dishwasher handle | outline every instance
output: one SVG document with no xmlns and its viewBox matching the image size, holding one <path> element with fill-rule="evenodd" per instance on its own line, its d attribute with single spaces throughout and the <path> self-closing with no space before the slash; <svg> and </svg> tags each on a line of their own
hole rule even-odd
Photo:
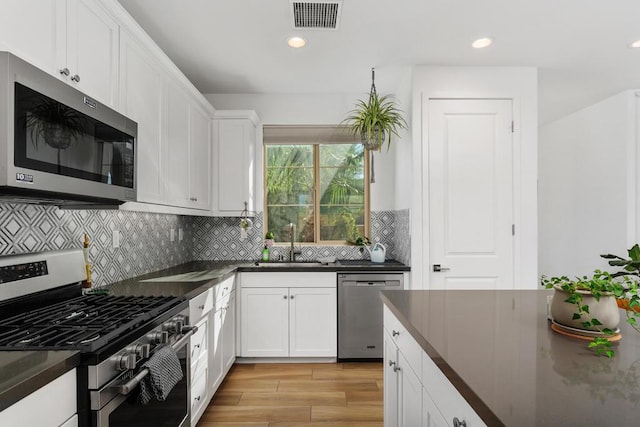
<svg viewBox="0 0 640 427">
<path fill-rule="evenodd" d="M 384 281 L 357 281 L 355 286 L 362 287 L 382 287 L 386 286 L 386 282 Z"/>
</svg>

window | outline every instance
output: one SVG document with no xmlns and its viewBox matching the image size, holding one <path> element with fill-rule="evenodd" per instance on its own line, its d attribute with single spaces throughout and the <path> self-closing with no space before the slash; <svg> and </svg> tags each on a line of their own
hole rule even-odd
<svg viewBox="0 0 640 427">
<path fill-rule="evenodd" d="M 343 127 L 333 126 L 264 126 L 265 153 L 265 231 L 273 232 L 277 242 L 289 241 L 289 223 L 296 225 L 295 241 L 299 242 L 340 243 L 353 240 L 359 235 L 368 235 L 369 204 L 368 163 L 365 150 Z"/>
</svg>

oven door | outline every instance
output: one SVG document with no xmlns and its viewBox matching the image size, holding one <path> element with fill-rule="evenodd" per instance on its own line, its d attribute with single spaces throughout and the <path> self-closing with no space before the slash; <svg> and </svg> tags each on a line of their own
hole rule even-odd
<svg viewBox="0 0 640 427">
<path fill-rule="evenodd" d="M 180 338 L 180 340 L 172 346 L 176 349 L 183 373 L 183 378 L 171 391 L 164 402 L 154 400 L 145 405 L 137 403 L 138 386 L 130 387 L 124 385 L 136 382 L 136 379 L 118 380 L 108 384 L 98 391 L 99 396 L 97 401 L 102 402 L 109 401 L 97 410 L 92 410 L 92 427 L 186 427 L 190 425 L 190 374 L 189 370 L 190 362 L 189 339 L 192 332 Z M 123 390 L 123 386 L 132 390 Z"/>
</svg>

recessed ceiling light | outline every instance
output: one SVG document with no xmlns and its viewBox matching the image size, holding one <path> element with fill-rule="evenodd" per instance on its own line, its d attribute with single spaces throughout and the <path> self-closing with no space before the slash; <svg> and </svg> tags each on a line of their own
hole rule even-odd
<svg viewBox="0 0 640 427">
<path fill-rule="evenodd" d="M 477 49 L 484 48 L 489 46 L 493 43 L 493 39 L 491 38 L 480 38 L 473 41 L 472 46 L 473 47 Z"/>
<path fill-rule="evenodd" d="M 637 40 L 633 42 L 630 45 L 630 47 L 635 48 L 640 48 L 640 40 Z"/>
<path fill-rule="evenodd" d="M 287 42 L 290 47 L 295 48 L 300 48 L 305 46 L 306 44 L 306 40 L 300 37 L 294 36 L 295 37 L 290 37 Z"/>
</svg>

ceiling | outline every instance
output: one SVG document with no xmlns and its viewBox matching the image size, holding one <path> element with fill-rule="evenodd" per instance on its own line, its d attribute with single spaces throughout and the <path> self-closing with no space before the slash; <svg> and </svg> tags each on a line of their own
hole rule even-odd
<svg viewBox="0 0 640 427">
<path fill-rule="evenodd" d="M 628 47 L 631 42 L 640 38 L 640 2 L 635 0 L 344 0 L 338 30 L 293 30 L 289 0 L 118 0 L 195 85 L 203 93 L 367 93 L 370 85 L 370 67 L 376 66 L 376 85 L 380 93 L 394 92 L 400 71 L 414 65 L 533 66 L 539 69 L 539 111 L 541 124 L 551 121 L 625 89 L 640 88 L 640 50 Z M 474 49 L 469 46 L 473 40 L 485 36 L 494 37 L 494 45 L 484 49 Z M 287 46 L 286 41 L 292 34 L 307 38 L 307 46 L 296 50 Z"/>
</svg>

